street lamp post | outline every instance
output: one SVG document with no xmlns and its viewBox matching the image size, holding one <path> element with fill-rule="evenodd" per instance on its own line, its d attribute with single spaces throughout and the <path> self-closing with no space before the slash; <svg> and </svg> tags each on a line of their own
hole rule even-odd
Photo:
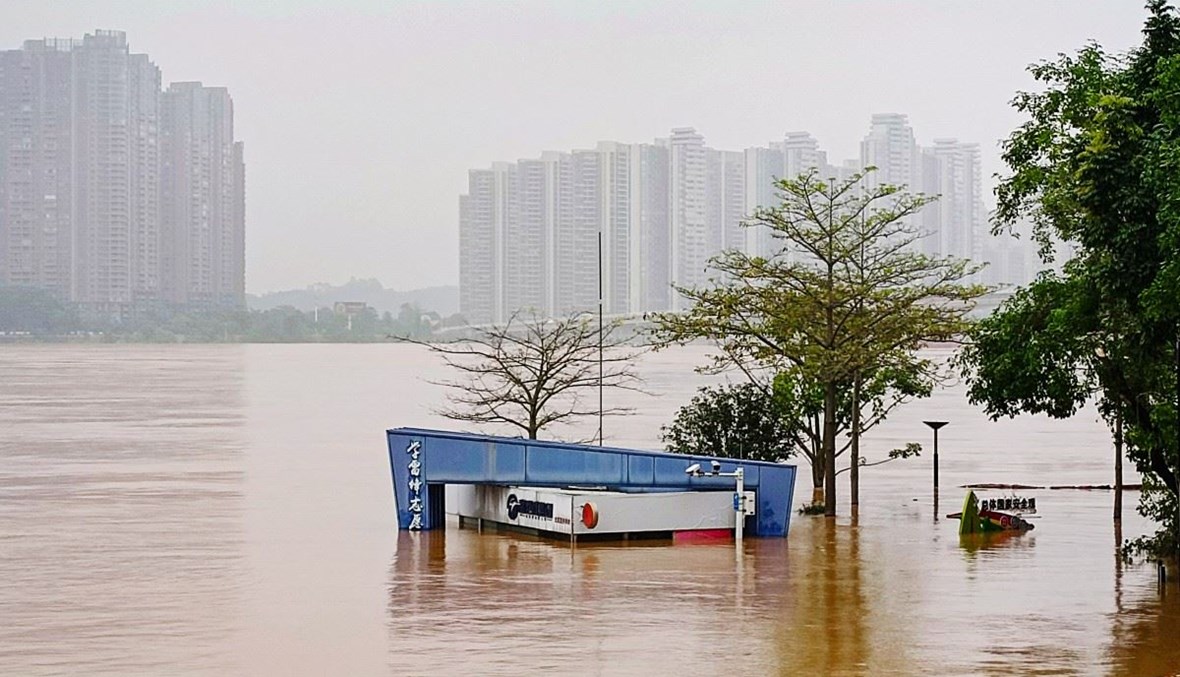
<svg viewBox="0 0 1180 677">
<path fill-rule="evenodd" d="M 935 495 L 937 497 L 939 486 L 938 432 L 940 428 L 948 424 L 948 421 L 924 421 L 925 424 L 933 430 L 934 439 L 933 464 L 933 483 Z"/>
</svg>

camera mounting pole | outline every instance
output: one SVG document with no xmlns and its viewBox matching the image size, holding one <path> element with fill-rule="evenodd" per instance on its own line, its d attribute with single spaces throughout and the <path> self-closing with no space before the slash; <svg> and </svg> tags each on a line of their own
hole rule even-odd
<svg viewBox="0 0 1180 677">
<path fill-rule="evenodd" d="M 734 477 L 736 482 L 736 488 L 733 498 L 733 505 L 735 513 L 735 543 L 737 558 L 741 559 L 743 552 L 744 523 L 746 515 L 746 498 L 744 488 L 744 471 L 743 467 L 738 467 L 732 472 L 720 472 L 720 462 L 712 461 L 712 472 L 707 472 L 702 470 L 699 463 L 691 465 L 686 469 L 686 473 L 694 477 L 703 477 L 707 476 L 720 477 Z"/>
</svg>

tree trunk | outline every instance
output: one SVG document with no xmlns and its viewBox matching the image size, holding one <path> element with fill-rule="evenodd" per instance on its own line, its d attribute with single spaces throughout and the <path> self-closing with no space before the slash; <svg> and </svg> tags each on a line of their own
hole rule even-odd
<svg viewBox="0 0 1180 677">
<path fill-rule="evenodd" d="M 859 467 L 860 463 L 859 446 L 861 408 L 860 403 L 861 380 L 859 373 L 854 377 L 851 428 L 851 445 L 850 449 L 851 455 L 850 464 L 850 504 L 855 507 L 859 505 Z"/>
<path fill-rule="evenodd" d="M 822 454 L 813 457 L 811 465 L 813 485 L 812 505 L 824 503 L 825 499 L 824 484 L 825 479 L 824 466 L 824 460 Z"/>
<path fill-rule="evenodd" d="M 825 459 L 825 516 L 835 517 L 836 513 L 835 445 L 836 439 L 836 408 L 837 396 L 835 383 L 825 383 L 823 435 L 822 452 Z"/>
<path fill-rule="evenodd" d="M 809 436 L 808 442 L 811 446 L 811 452 L 809 458 L 811 462 L 813 486 L 812 505 L 824 504 L 825 500 L 824 484 L 825 478 L 825 459 L 822 449 L 822 428 L 819 414 L 812 414 L 810 423 L 811 431 L 817 431 L 818 436 Z"/>
<path fill-rule="evenodd" d="M 1114 512 L 1113 517 L 1115 521 L 1120 521 L 1122 513 L 1122 495 L 1123 491 L 1122 462 L 1123 442 L 1122 415 L 1120 411 L 1116 416 L 1115 443 L 1115 491 Z"/>
</svg>

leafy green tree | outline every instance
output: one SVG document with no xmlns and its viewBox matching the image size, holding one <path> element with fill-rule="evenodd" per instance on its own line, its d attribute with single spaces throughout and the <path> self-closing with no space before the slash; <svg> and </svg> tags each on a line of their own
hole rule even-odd
<svg viewBox="0 0 1180 677">
<path fill-rule="evenodd" d="M 789 369 L 775 375 L 769 382 L 751 381 L 712 388 L 701 388 L 691 402 L 679 410 L 672 425 L 661 428 L 668 451 L 675 452 L 772 461 L 781 461 L 796 455 L 803 455 L 810 464 L 814 489 L 812 503 L 823 504 L 824 458 L 821 452 L 822 428 L 822 385 L 801 380 L 798 371 Z M 911 398 L 929 396 L 933 383 L 921 370 L 934 365 L 920 359 L 921 364 L 906 370 L 879 370 L 863 387 L 859 399 L 849 399 L 849 389 L 842 389 L 838 423 L 839 438 L 849 434 L 837 447 L 837 458 L 854 447 L 851 424 L 855 417 L 853 406 L 855 402 L 868 409 L 861 423 L 861 432 L 871 429 L 881 422 L 894 407 Z M 903 450 L 894 450 L 884 459 L 871 462 L 859 456 L 839 473 L 920 454 L 920 444 L 910 444 Z"/>
<path fill-rule="evenodd" d="M 661 427 L 662 436 L 669 452 L 778 462 L 795 454 L 796 447 L 794 443 L 796 420 L 784 414 L 772 394 L 751 382 L 713 387 L 701 387 L 690 403 L 679 409 L 671 425 Z"/>
<path fill-rule="evenodd" d="M 878 371 L 915 365 L 913 355 L 926 342 L 959 336 L 969 325 L 967 314 L 987 288 L 963 282 L 978 269 L 967 261 L 927 256 L 917 251 L 918 234 L 911 217 L 932 199 L 887 184 L 872 185 L 862 173 L 843 180 L 820 180 L 814 170 L 777 182 L 781 204 L 756 211 L 749 225 L 768 228 L 783 246 L 770 260 L 734 250 L 724 252 L 710 261 L 718 276 L 708 287 L 676 289 L 693 304 L 687 313 L 663 313 L 655 316 L 655 338 L 659 346 L 705 338 L 718 347 L 712 368 L 738 367 L 749 373 L 762 369 L 775 374 L 790 370 L 800 382 L 818 388 L 820 405 L 817 461 L 822 459 L 825 513 L 836 514 L 835 463 L 843 397 Z M 935 372 L 925 371 L 918 378 L 932 378 Z M 847 411 L 860 412 L 859 402 Z"/>
<path fill-rule="evenodd" d="M 1175 518 L 1177 531 L 1180 412 L 1180 81 L 1180 21 L 1165 0 L 1151 0 L 1142 44 L 1126 54 L 1109 55 L 1096 44 L 1029 68 L 1043 88 L 1018 94 L 1013 105 L 1029 118 L 1006 140 L 1003 157 L 1011 173 L 998 185 L 997 231 L 1028 217 L 1044 258 L 1051 262 L 1055 242 L 1067 243 L 1072 255 L 1059 273 L 1045 272 L 974 329 L 972 345 L 961 355 L 971 400 L 982 405 L 993 418 L 1032 412 L 1068 418 L 1095 394 L 1108 421 L 1125 423 L 1126 452 L 1145 476 L 1141 511 L 1165 525 Z M 1138 540 L 1127 552 L 1172 552 L 1180 542 L 1167 527 L 1150 538 Z"/>
</svg>

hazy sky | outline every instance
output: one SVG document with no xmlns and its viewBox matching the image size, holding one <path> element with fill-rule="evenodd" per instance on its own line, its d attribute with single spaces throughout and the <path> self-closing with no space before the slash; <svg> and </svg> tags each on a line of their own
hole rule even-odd
<svg viewBox="0 0 1180 677">
<path fill-rule="evenodd" d="M 0 0 L 0 48 L 14 48 L 30 37 L 78 37 L 97 28 L 125 30 L 133 52 L 146 52 L 163 71 L 164 82 L 192 80 L 229 88 L 234 100 L 237 136 L 247 144 L 247 289 L 255 293 L 370 276 L 398 289 L 457 283 L 457 196 L 466 189 L 467 169 L 555 150 L 591 147 L 600 139 L 646 143 L 675 126 L 696 126 L 711 147 L 736 150 L 778 139 L 788 130 L 810 130 L 835 162 L 855 155 L 873 112 L 907 112 L 921 145 L 946 135 L 981 143 L 985 175 L 1000 171 L 997 144 L 1021 120 L 1007 105 L 1016 90 L 1031 86 L 1026 65 L 1095 40 L 1112 50 L 1136 44 L 1145 10 L 1134 0 L 1031 2 L 1027 0 L 769 2 L 394 2 L 294 1 L 240 2 Z"/>
</svg>

